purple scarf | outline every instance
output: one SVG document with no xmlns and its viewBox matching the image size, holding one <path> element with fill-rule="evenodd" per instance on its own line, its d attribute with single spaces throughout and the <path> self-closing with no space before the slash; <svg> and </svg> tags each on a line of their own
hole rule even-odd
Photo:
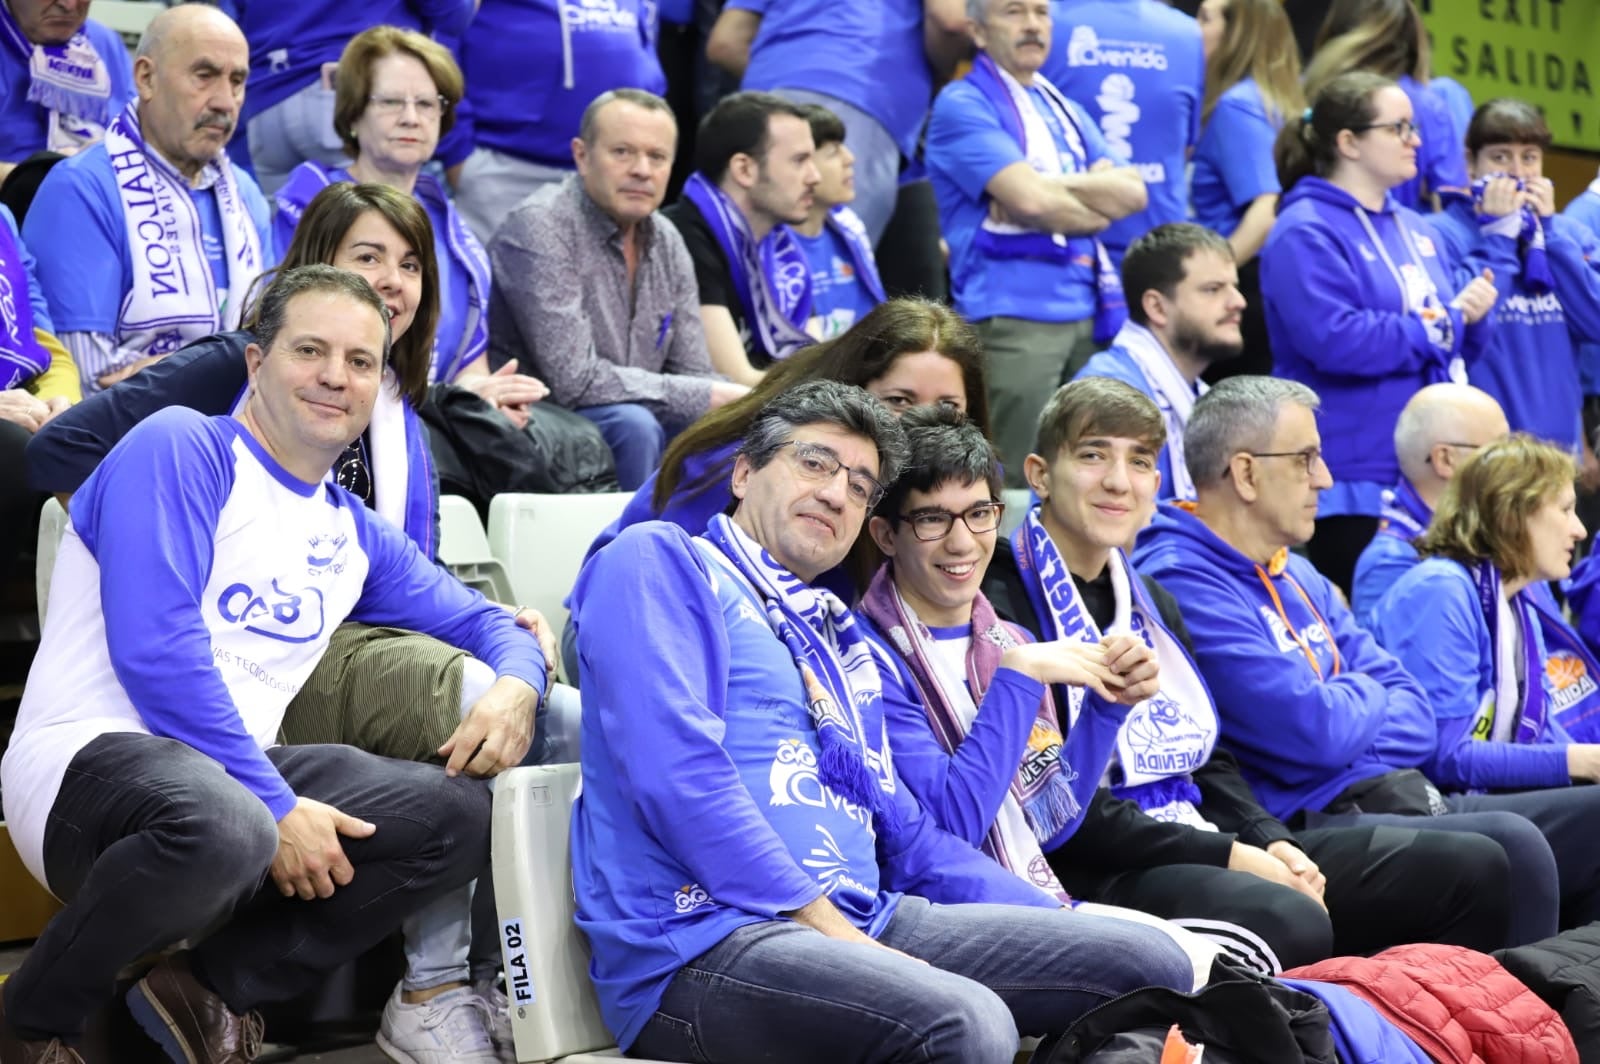
<svg viewBox="0 0 1600 1064">
<path fill-rule="evenodd" d="M 9 225 L 0 223 L 0 390 L 9 390 L 42 373 L 49 367 L 50 355 L 36 339 L 34 331 L 28 273 L 20 244 Z M 0 10 L 4 10 L 4 2 L 0 0 Z"/>
<path fill-rule="evenodd" d="M 981 849 L 1006 868 L 1047 889 L 1059 889 L 1059 881 L 1052 888 L 1040 881 L 1041 873 L 1054 880 L 1037 846 L 1054 838 L 1082 812 L 1061 766 L 1062 738 L 1049 690 L 1041 698 L 1026 752 L 1009 788 L 1036 840 L 1026 861 L 1019 861 L 1015 846 L 1008 845 L 998 817 L 991 822 Z M 909 668 L 933 734 L 945 752 L 953 754 L 969 733 L 924 649 L 932 637 L 918 617 L 904 609 L 893 582 L 890 563 L 884 563 L 875 574 L 859 608 L 892 643 Z M 972 605 L 972 636 L 966 662 L 966 682 L 974 704 L 981 706 L 1005 650 L 1023 642 L 1013 630 L 999 620 L 988 600 L 980 592 Z M 1034 856 L 1043 864 L 1042 870 L 1032 867 Z"/>
<path fill-rule="evenodd" d="M 1091 236 L 1069 238 L 1043 231 L 999 232 L 984 224 L 979 227 L 974 244 L 983 255 L 997 259 L 1028 259 L 1058 264 L 1090 266 L 1095 272 L 1096 302 L 1093 337 L 1097 343 L 1110 343 L 1128 316 L 1120 277 L 1101 241 Z M 1040 115 L 1067 149 L 1060 157 L 1066 172 L 1086 172 L 1090 166 L 1084 139 L 1069 101 L 1042 74 L 1034 74 L 1032 86 L 1045 103 Z M 1003 126 L 1029 156 L 1027 125 L 1006 77 L 986 52 L 979 51 L 966 80 L 986 98 Z"/>
<path fill-rule="evenodd" d="M 57 150 L 69 142 L 83 146 L 97 140 L 112 117 L 110 76 L 102 57 L 81 27 L 64 45 L 36 45 L 24 36 L 7 3 L 0 0 L 0 41 L 29 68 L 30 77 L 26 99 L 53 113 L 46 147 Z"/>
<path fill-rule="evenodd" d="M 701 212 L 726 257 L 743 314 L 759 347 L 771 358 L 779 361 L 813 342 L 803 329 L 812 308 L 809 269 L 803 249 L 786 226 L 777 226 L 758 247 L 741 211 L 724 192 L 696 171 L 687 181 L 682 194 Z"/>
<path fill-rule="evenodd" d="M 1384 494 L 1381 512 L 1382 521 L 1378 533 L 1389 535 L 1409 543 L 1422 534 L 1431 521 L 1432 511 L 1420 497 L 1408 480 L 1402 478 L 1398 485 Z"/>
<path fill-rule="evenodd" d="M 1600 666 L 1575 632 L 1562 619 L 1551 598 L 1538 592 L 1539 585 L 1531 585 L 1512 598 L 1510 605 L 1521 632 L 1524 683 L 1513 742 L 1521 744 L 1558 741 L 1600 742 Z M 1494 657 L 1496 691 L 1500 690 L 1499 662 L 1501 576 L 1490 561 L 1482 561 L 1469 568 L 1476 586 Z M 1506 710 L 1497 701 L 1496 714 Z"/>
</svg>

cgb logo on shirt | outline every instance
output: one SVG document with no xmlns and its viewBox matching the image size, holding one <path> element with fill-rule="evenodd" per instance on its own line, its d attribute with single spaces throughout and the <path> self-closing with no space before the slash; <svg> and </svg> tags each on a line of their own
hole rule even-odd
<svg viewBox="0 0 1600 1064">
<path fill-rule="evenodd" d="M 276 579 L 272 579 L 267 590 L 258 593 L 250 584 L 239 582 L 224 588 L 216 602 L 217 611 L 226 622 L 243 626 L 245 631 L 271 639 L 292 644 L 306 644 L 322 636 L 325 625 L 324 599 L 321 591 L 315 587 L 287 590 Z"/>
</svg>

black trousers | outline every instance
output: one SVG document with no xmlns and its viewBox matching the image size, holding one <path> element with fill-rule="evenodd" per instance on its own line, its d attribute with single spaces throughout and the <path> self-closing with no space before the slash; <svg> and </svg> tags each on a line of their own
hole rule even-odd
<svg viewBox="0 0 1600 1064">
<path fill-rule="evenodd" d="M 1327 911 L 1298 891 L 1248 873 L 1214 866 L 1183 864 L 1097 876 L 1093 871 L 1071 872 L 1061 878 L 1069 891 L 1090 900 L 1137 909 L 1170 920 L 1216 942 L 1254 967 L 1274 973 L 1339 955 L 1371 954 L 1397 944 L 1422 941 L 1465 946 L 1485 952 L 1506 944 L 1510 866 L 1503 849 L 1488 837 L 1391 825 L 1307 830 L 1297 836 L 1300 845 L 1325 874 Z"/>
<path fill-rule="evenodd" d="M 404 917 L 440 895 L 475 878 L 488 861 L 491 798 L 482 781 L 460 776 L 450 780 L 439 767 L 396 761 L 337 745 L 274 747 L 266 753 L 295 793 L 377 825 L 372 837 L 340 840 L 356 876 L 327 899 L 283 898 L 267 874 L 278 844 L 278 828 L 265 805 L 209 758 L 181 742 L 140 733 L 110 733 L 93 740 L 71 760 L 45 831 L 43 857 L 50 889 L 67 903 L 47 926 L 19 970 L 3 986 L 7 1020 L 25 1037 L 76 1037 L 90 1014 L 111 995 L 119 969 L 143 955 L 222 926 L 193 949 L 193 972 L 236 1012 L 291 998 L 315 985 L 320 975 L 363 953 L 398 928 Z"/>
</svg>

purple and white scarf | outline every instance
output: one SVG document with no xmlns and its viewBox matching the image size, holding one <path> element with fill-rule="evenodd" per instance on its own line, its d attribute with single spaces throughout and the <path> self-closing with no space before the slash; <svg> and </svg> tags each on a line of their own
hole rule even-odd
<svg viewBox="0 0 1600 1064">
<path fill-rule="evenodd" d="M 1408 480 L 1403 477 L 1394 488 L 1384 492 L 1383 497 L 1379 533 L 1389 535 L 1409 543 L 1422 534 L 1432 519 L 1432 511 L 1420 497 Z"/>
<path fill-rule="evenodd" d="M 1359 205 L 1351 207 L 1372 245 L 1390 273 L 1400 298 L 1401 312 L 1415 316 L 1423 326 L 1430 344 L 1432 356 L 1424 367 L 1424 383 L 1468 383 L 1464 359 L 1455 353 L 1459 342 L 1451 315 L 1422 259 L 1419 247 L 1423 242 L 1432 248 L 1432 238 L 1412 233 L 1400 210 L 1394 211 L 1393 218 L 1407 254 L 1407 261 L 1397 265 L 1375 228 L 1367 211 Z"/>
<path fill-rule="evenodd" d="M 103 136 L 111 115 L 111 83 L 108 68 L 87 34 L 81 29 L 63 45 L 36 45 L 25 37 L 5 1 L 0 0 L 0 44 L 9 49 L 27 65 L 30 77 L 26 98 L 49 111 L 45 149 L 69 153 L 96 142 Z"/>
<path fill-rule="evenodd" d="M 762 351 L 777 361 L 814 342 L 803 328 L 810 315 L 812 297 L 809 266 L 803 249 L 787 226 L 777 226 L 758 246 L 741 211 L 723 191 L 697 172 L 688 177 L 683 194 L 704 216 L 727 260 L 742 313 Z"/>
<path fill-rule="evenodd" d="M 1216 710 L 1209 692 L 1183 645 L 1165 629 L 1124 552 L 1115 550 L 1108 563 L 1116 602 L 1116 616 L 1106 632 L 1128 632 L 1140 636 L 1155 652 L 1160 668 L 1160 692 L 1132 708 L 1117 734 L 1117 769 L 1122 781 L 1110 780 L 1114 795 L 1134 801 L 1152 818 L 1216 830 L 1195 808 L 1201 796 L 1191 774 L 1208 761 L 1219 734 Z M 1045 638 L 1099 643 L 1103 634 L 1090 615 L 1063 558 L 1040 521 L 1036 506 L 1013 535 L 1012 544 L 1020 575 Z M 1086 694 L 1082 687 L 1067 687 L 1069 727 L 1076 722 Z"/>
<path fill-rule="evenodd" d="M 809 667 L 829 696 L 807 701 L 820 748 L 818 775 L 836 793 L 875 815 L 880 833 L 892 836 L 900 826 L 893 800 L 896 786 L 882 701 L 882 683 L 871 645 L 850 607 L 825 588 L 807 583 L 788 570 L 724 514 L 713 515 L 701 539 L 714 549 L 705 553 L 744 583 L 761 603 L 770 626 L 794 657 L 796 668 Z M 878 721 L 878 748 L 874 750 L 866 723 L 869 719 Z"/>
<path fill-rule="evenodd" d="M 220 289 L 207 259 L 200 213 L 192 198 L 190 182 L 143 142 L 135 101 L 112 120 L 104 138 L 122 207 L 132 268 L 132 284 L 120 307 L 116 337 L 117 347 L 163 355 L 211 333 L 238 328 L 245 295 L 264 267 L 260 235 L 241 194 L 239 183 L 225 152 L 206 165 L 196 188 L 213 190 L 221 217 L 224 251 L 228 269 L 228 288 Z"/>
<path fill-rule="evenodd" d="M 988 100 L 1005 128 L 1020 145 L 1029 166 L 1047 177 L 1090 170 L 1086 144 L 1069 100 L 1042 74 L 1035 74 L 1032 83 L 1046 106 L 1042 112 L 1027 89 L 980 50 L 966 79 Z M 986 217 L 976 234 L 976 247 L 986 256 L 997 259 L 1027 259 L 1066 265 L 1088 265 L 1095 271 L 1096 299 L 1094 338 L 1097 343 L 1110 343 L 1128 316 L 1120 277 L 1103 244 L 1093 236 L 1072 237 L 1025 228 Z M 1056 134 L 1067 144 L 1064 152 L 1057 146 Z"/>
<path fill-rule="evenodd" d="M 981 592 L 973 603 L 970 640 L 964 677 L 952 674 L 934 651 L 932 634 L 902 597 L 892 578 L 892 563 L 883 564 L 873 578 L 859 608 L 893 644 L 910 671 L 934 737 L 946 753 L 953 754 L 967 738 L 1005 651 L 1023 642 L 997 615 Z M 1042 853 L 1040 841 L 1053 839 L 1083 812 L 1060 763 L 1063 741 L 1056 718 L 1053 700 L 1048 691 L 1042 696 L 1021 764 L 981 845 L 983 852 L 1016 875 L 1058 897 L 1065 904 L 1071 900 Z"/>
<path fill-rule="evenodd" d="M 11 389 L 42 373 L 49 367 L 50 355 L 39 343 L 34 332 L 28 273 L 20 244 L 8 224 L 0 220 L 0 391 Z"/>
<path fill-rule="evenodd" d="M 1490 181 L 1509 175 L 1492 174 L 1480 177 L 1473 182 L 1471 189 L 1471 201 L 1477 213 L 1477 219 L 1481 233 L 1508 237 L 1516 241 L 1522 266 L 1522 278 L 1530 289 L 1540 293 L 1554 289 L 1554 279 L 1548 260 L 1543 222 L 1535 209 L 1527 204 L 1504 216 L 1485 215 L 1482 208 L 1484 193 Z M 1519 192 L 1525 190 L 1526 183 L 1516 178 L 1516 187 Z"/>
</svg>

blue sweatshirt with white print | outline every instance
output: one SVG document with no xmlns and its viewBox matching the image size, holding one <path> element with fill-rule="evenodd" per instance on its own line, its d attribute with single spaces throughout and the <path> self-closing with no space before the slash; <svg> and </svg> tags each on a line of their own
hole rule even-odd
<svg viewBox="0 0 1600 1064">
<path fill-rule="evenodd" d="M 1198 667 L 1213 695 L 1223 723 L 1222 743 L 1235 754 L 1263 807 L 1280 819 L 1323 807 L 1354 783 L 1397 769 L 1424 766 L 1433 755 L 1436 737 L 1432 711 L 1422 688 L 1357 622 L 1329 582 L 1303 557 L 1285 552 L 1261 567 L 1220 538 L 1198 518 L 1176 504 L 1164 503 L 1139 539 L 1134 561 L 1139 571 L 1159 581 L 1182 604 Z"/>
<path fill-rule="evenodd" d="M 1456 266 L 1423 217 L 1388 199 L 1381 210 L 1367 212 L 1348 192 L 1318 177 L 1305 177 L 1283 196 L 1277 220 L 1262 250 L 1261 290 L 1277 375 L 1306 383 L 1320 395 L 1324 456 L 1335 479 L 1392 485 L 1400 475 L 1391 437 L 1403 404 L 1421 387 L 1449 379 L 1451 359 L 1462 358 L 1469 372 L 1489 338 L 1492 314 L 1470 327 L 1450 302 L 1458 291 Z M 1437 293 L 1421 314 L 1422 294 L 1430 283 Z"/>
<path fill-rule="evenodd" d="M 1456 288 L 1488 268 L 1500 293 L 1494 312 L 1496 326 L 1483 354 L 1468 373 L 1471 383 L 1495 396 L 1504 410 L 1512 430 L 1528 432 L 1575 452 L 1581 437 L 1581 385 L 1578 358 L 1579 344 L 1600 342 L 1600 258 L 1596 258 L 1597 240 L 1585 228 L 1559 216 L 1543 219 L 1547 260 L 1555 285 L 1550 291 L 1535 290 L 1524 275 L 1517 237 L 1485 234 L 1479 227 L 1476 208 L 1468 195 L 1448 195 L 1443 210 L 1431 218 L 1457 274 Z"/>
<path fill-rule="evenodd" d="M 903 893 L 939 903 L 991 902 L 1059 909 L 1059 901 L 1000 867 L 977 849 L 934 825 L 902 782 L 891 794 L 901 825 L 894 836 L 879 835 L 873 816 L 824 785 L 818 774 L 820 748 L 800 672 L 751 591 L 705 555 L 678 525 L 649 520 L 630 526 L 587 560 L 571 597 L 584 697 L 581 750 L 584 789 L 573 810 L 572 857 L 578 922 L 593 950 L 590 972 L 607 1026 L 625 1049 L 634 1042 L 678 970 L 743 925 L 777 919 L 825 895 L 856 928 L 876 937 L 887 925 Z M 867 713 L 864 725 L 879 758 L 884 750 L 882 715 Z"/>
</svg>

